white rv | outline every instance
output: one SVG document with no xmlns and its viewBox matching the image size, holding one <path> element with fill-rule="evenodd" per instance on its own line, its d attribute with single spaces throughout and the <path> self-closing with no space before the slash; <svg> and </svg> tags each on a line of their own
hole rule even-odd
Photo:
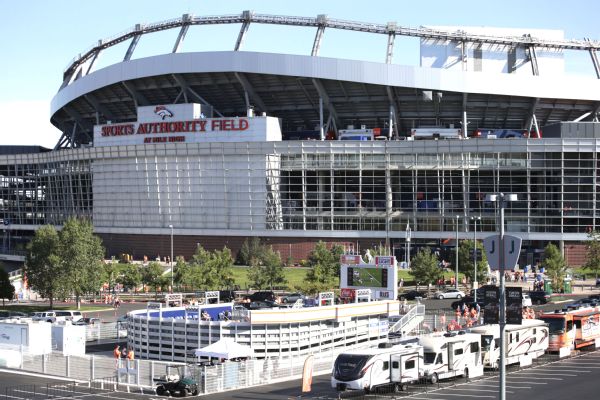
<svg viewBox="0 0 600 400">
<path fill-rule="evenodd" d="M 424 357 L 423 376 L 431 382 L 436 384 L 440 379 L 444 379 L 457 376 L 463 376 L 467 378 L 481 376 L 483 375 L 483 366 L 481 358 L 481 335 L 472 333 L 461 332 L 451 332 L 443 334 L 437 333 L 420 337 L 419 344 L 423 347 Z"/>
<path fill-rule="evenodd" d="M 383 343 L 377 348 L 373 348 L 352 350 L 339 354 L 335 361 L 332 374 L 331 383 L 332 387 L 339 391 L 348 390 L 364 390 L 366 394 L 378 387 L 385 386 L 391 387 L 395 391 L 406 390 L 408 383 L 420 380 L 420 371 L 422 367 L 423 351 L 422 347 L 416 344 L 403 344 L 392 346 L 387 343 Z"/>
<path fill-rule="evenodd" d="M 549 329 L 546 323 L 540 320 L 524 319 L 520 325 L 511 324 L 507 324 L 505 328 L 505 359 L 507 365 L 519 363 L 522 366 L 531 365 L 533 359 L 537 358 L 544 354 L 549 344 Z M 483 360 L 485 368 L 497 368 L 499 363 L 500 353 L 499 324 L 492 324 L 471 328 L 470 332 L 481 334 L 481 344 L 483 355 Z"/>
</svg>

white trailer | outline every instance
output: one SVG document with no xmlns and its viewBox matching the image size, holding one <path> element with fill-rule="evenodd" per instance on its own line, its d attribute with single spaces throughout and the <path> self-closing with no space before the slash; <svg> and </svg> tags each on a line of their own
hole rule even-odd
<svg viewBox="0 0 600 400">
<path fill-rule="evenodd" d="M 540 320 L 524 319 L 520 325 L 511 324 L 507 324 L 505 328 L 505 355 L 506 365 L 515 364 L 519 363 L 522 366 L 527 366 L 532 364 L 532 360 L 543 355 L 548 347 L 549 343 L 549 329 L 546 323 Z M 481 334 L 481 343 L 484 367 L 489 368 L 497 368 L 499 364 L 500 353 L 499 324 L 491 324 L 472 328 L 471 327 L 470 332 Z"/>
<path fill-rule="evenodd" d="M 423 359 L 423 348 L 416 344 L 404 344 L 392 346 L 387 343 L 383 343 L 377 348 L 362 349 L 352 350 L 339 354 L 335 361 L 332 373 L 331 383 L 332 387 L 339 391 L 348 390 L 364 390 L 366 394 L 378 387 L 387 386 L 396 391 L 406 390 L 408 383 L 420 380 L 420 371 Z"/>
<path fill-rule="evenodd" d="M 451 332 L 443 334 L 438 333 L 422 336 L 419 340 L 419 344 L 423 347 L 424 355 L 424 362 L 422 375 L 427 379 L 433 383 L 437 383 L 440 379 L 444 379 L 459 376 L 463 376 L 467 378 L 481 376 L 483 375 L 483 366 L 481 356 L 481 335 L 472 333 L 461 332 Z"/>
</svg>

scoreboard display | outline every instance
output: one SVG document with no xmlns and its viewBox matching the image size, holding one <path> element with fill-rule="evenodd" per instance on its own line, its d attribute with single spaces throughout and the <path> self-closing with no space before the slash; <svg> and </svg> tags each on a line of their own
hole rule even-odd
<svg viewBox="0 0 600 400">
<path fill-rule="evenodd" d="M 376 299 L 384 299 L 388 300 L 397 298 L 397 263 L 395 257 L 391 256 L 378 256 L 371 260 L 375 262 L 365 263 L 360 255 L 343 255 L 341 258 L 340 278 L 341 288 L 354 289 L 370 289 Z"/>
</svg>

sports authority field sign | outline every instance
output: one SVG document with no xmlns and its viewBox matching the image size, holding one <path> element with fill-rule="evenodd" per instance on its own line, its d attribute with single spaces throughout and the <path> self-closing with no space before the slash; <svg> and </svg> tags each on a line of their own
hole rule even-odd
<svg viewBox="0 0 600 400">
<path fill-rule="evenodd" d="M 231 142 L 270 141 L 281 141 L 281 132 L 278 119 L 273 117 L 207 118 L 199 104 L 176 104 L 138 107 L 138 122 L 114 123 L 94 126 L 94 146 L 114 146 L 144 144 L 170 143 Z"/>
</svg>

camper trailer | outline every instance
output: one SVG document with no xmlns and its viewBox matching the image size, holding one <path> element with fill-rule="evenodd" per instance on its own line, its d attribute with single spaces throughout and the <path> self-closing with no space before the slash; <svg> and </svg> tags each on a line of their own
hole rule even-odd
<svg viewBox="0 0 600 400">
<path fill-rule="evenodd" d="M 409 344 L 392 345 L 388 343 L 381 343 L 378 348 L 360 349 L 352 350 L 339 354 L 335 361 L 332 374 L 331 383 L 332 387 L 339 391 L 348 390 L 363 390 L 367 393 L 378 387 L 389 386 L 395 391 L 406 390 L 408 383 L 414 382 L 420 379 L 420 371 L 423 359 L 423 348 L 415 343 Z"/>
<path fill-rule="evenodd" d="M 442 334 L 437 333 L 423 336 L 419 339 L 419 344 L 423 347 L 424 357 L 423 376 L 432 383 L 437 383 L 439 379 L 444 379 L 457 376 L 464 376 L 465 378 L 483 376 L 483 367 L 481 359 L 481 335 L 473 333 L 467 333 L 461 331 Z"/>
<path fill-rule="evenodd" d="M 519 364 L 523 366 L 531 365 L 533 359 L 542 356 L 548 347 L 549 343 L 549 332 L 547 324 L 540 320 L 524 319 L 520 325 L 512 324 L 507 324 L 505 328 L 505 355 L 506 365 L 515 364 Z M 471 328 L 470 332 L 481 334 L 481 345 L 484 368 L 497 368 L 499 364 L 500 353 L 499 324 L 492 324 Z"/>
</svg>

